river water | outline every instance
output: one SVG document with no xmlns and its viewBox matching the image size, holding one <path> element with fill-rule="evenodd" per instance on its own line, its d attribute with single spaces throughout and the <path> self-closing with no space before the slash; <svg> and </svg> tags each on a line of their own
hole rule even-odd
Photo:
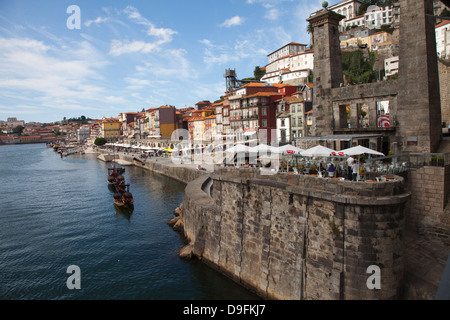
<svg viewBox="0 0 450 320">
<path fill-rule="evenodd" d="M 179 258 L 178 251 L 183 245 L 182 238 L 167 225 L 167 221 L 174 217 L 173 211 L 183 201 L 185 185 L 173 180 L 136 167 L 126 167 L 125 178 L 130 185 L 135 202 L 134 212 L 130 215 L 117 212 L 113 204 L 112 193 L 107 186 L 107 164 L 97 160 L 93 154 L 71 156 L 61 159 L 59 155 L 43 144 L 0 146 L 0 299 L 10 300 L 61 299 L 109 300 L 115 299 L 184 300 L 219 299 L 223 300 L 258 299 L 255 295 L 198 261 L 186 261 Z M 80 273 L 73 273 L 68 266 L 78 266 Z M 80 289 L 69 289 L 68 283 L 79 285 Z"/>
</svg>

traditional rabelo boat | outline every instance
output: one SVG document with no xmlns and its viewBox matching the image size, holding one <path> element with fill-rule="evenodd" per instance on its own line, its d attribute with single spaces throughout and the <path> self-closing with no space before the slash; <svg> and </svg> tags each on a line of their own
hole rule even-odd
<svg viewBox="0 0 450 320">
<path fill-rule="evenodd" d="M 125 184 L 125 179 L 122 174 L 126 170 L 123 168 L 116 168 L 114 165 L 110 168 L 108 168 L 108 186 L 114 193 L 113 197 L 116 208 L 123 209 L 133 209 L 133 197 L 129 189 L 129 184 Z"/>
<path fill-rule="evenodd" d="M 129 208 L 133 207 L 134 203 L 133 197 L 131 193 L 130 191 L 129 193 L 129 184 L 119 184 L 116 186 L 116 190 L 113 196 L 115 205 L 120 208 Z"/>
<path fill-rule="evenodd" d="M 125 168 L 116 168 L 114 164 L 112 167 L 108 168 L 108 179 L 107 177 L 108 187 L 110 187 L 114 192 L 116 188 L 116 184 L 123 184 L 125 181 L 123 176 L 121 175 L 125 172 Z"/>
</svg>

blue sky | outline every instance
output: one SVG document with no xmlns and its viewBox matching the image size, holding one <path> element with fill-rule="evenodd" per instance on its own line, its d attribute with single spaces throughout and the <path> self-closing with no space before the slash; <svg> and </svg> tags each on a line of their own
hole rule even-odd
<svg viewBox="0 0 450 320">
<path fill-rule="evenodd" d="M 143 108 L 157 107 L 168 104 L 181 108 L 194 105 L 201 100 L 216 101 L 225 92 L 225 80 L 223 76 L 227 68 L 236 69 L 238 79 L 253 76 L 253 67 L 267 65 L 267 54 L 292 41 L 309 44 L 309 36 L 306 30 L 306 18 L 313 12 L 321 8 L 321 0 L 200 0 L 180 1 L 128 0 L 61 1 L 0 0 L 0 121 L 12 116 L 27 122 L 35 121 L 48 122 L 84 115 L 93 118 L 117 116 L 121 112 L 139 111 Z M 69 29 L 66 21 L 73 22 L 73 11 L 66 12 L 71 4 L 80 8 L 80 29 Z"/>
</svg>

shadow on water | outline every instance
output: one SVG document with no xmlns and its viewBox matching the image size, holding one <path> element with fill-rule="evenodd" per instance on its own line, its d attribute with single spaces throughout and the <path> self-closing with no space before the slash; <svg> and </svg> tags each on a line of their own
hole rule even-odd
<svg viewBox="0 0 450 320">
<path fill-rule="evenodd" d="M 134 211 L 134 206 L 128 207 L 119 207 L 116 205 L 114 205 L 115 210 L 117 215 L 119 215 L 127 219 L 127 220 L 131 220 L 130 219 Z"/>
</svg>

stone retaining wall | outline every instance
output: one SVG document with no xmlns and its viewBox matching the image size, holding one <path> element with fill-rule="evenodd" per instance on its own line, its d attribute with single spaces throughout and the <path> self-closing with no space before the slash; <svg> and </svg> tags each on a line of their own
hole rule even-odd
<svg viewBox="0 0 450 320">
<path fill-rule="evenodd" d="M 441 240 L 445 245 L 450 245 L 450 208 L 448 208 L 448 194 L 450 190 L 450 166 L 440 167 L 426 166 L 418 169 L 410 169 L 408 173 L 407 184 L 407 188 L 411 191 L 412 195 L 411 200 L 408 204 L 407 213 L 407 227 L 424 235 Z"/>
<path fill-rule="evenodd" d="M 234 170 L 226 168 L 218 168 L 211 176 L 213 183 L 212 198 L 201 190 L 209 177 L 202 177 L 187 185 L 181 214 L 184 224 L 185 235 L 191 242 L 192 251 L 205 262 L 265 298 L 274 299 L 394 299 L 400 297 L 403 279 L 403 241 L 405 204 L 410 195 L 404 189 L 404 180 L 400 177 L 395 181 L 376 183 L 341 181 L 298 175 L 279 174 L 271 176 L 261 176 L 257 170 L 249 169 Z M 367 288 L 367 267 L 377 265 L 381 271 L 381 290 Z"/>
</svg>

